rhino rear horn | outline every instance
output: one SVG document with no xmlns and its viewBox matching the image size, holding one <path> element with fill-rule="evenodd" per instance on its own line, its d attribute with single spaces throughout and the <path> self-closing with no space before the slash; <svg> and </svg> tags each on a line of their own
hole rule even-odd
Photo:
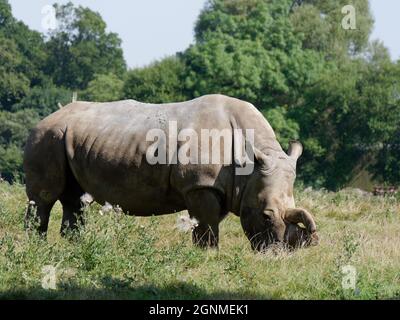
<svg viewBox="0 0 400 320">
<path fill-rule="evenodd" d="M 299 223 L 303 223 L 309 233 L 312 234 L 316 233 L 316 225 L 314 220 L 312 216 L 309 212 L 304 209 L 300 209 L 296 208 L 298 209 L 287 209 L 285 213 L 285 219 L 289 222 L 297 224 Z"/>
<path fill-rule="evenodd" d="M 301 143 L 298 141 L 291 141 L 289 147 L 288 151 L 288 155 L 292 158 L 297 161 L 300 156 L 301 156 L 303 151 L 303 147 Z"/>
</svg>

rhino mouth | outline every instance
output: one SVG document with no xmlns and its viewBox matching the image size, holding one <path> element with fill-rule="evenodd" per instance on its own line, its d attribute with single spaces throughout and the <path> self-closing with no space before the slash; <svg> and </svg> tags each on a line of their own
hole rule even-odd
<svg viewBox="0 0 400 320">
<path fill-rule="evenodd" d="M 288 247 L 290 249 L 295 249 L 313 246 L 317 245 L 319 241 L 318 234 L 317 236 L 316 232 L 312 233 L 308 232 L 307 229 L 297 224 L 294 224 L 289 222 L 285 222 L 286 224 L 285 238 L 284 242 Z"/>
<path fill-rule="evenodd" d="M 305 211 L 301 209 L 293 209 L 287 211 L 289 219 L 284 219 L 282 224 L 273 221 L 272 217 L 265 214 L 259 209 L 244 207 L 241 217 L 242 226 L 253 250 L 261 252 L 265 251 L 272 246 L 281 246 L 290 250 L 313 246 L 318 244 L 318 237 L 316 233 L 312 216 L 303 214 Z M 305 227 L 301 226 L 302 223 Z"/>
<path fill-rule="evenodd" d="M 266 232 L 256 234 L 249 238 L 253 251 L 264 252 L 272 248 L 279 247 L 290 251 L 298 249 L 310 247 L 318 245 L 319 241 L 318 235 L 315 233 L 310 235 L 305 228 L 297 225 L 293 225 L 290 230 L 285 232 L 285 236 L 283 241 L 279 241 L 275 240 L 271 232 L 266 231 Z"/>
</svg>

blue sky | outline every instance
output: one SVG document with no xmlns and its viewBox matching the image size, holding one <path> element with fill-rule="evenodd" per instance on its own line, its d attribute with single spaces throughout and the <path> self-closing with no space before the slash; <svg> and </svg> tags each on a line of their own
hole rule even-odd
<svg viewBox="0 0 400 320">
<path fill-rule="evenodd" d="M 203 7 L 206 0 L 97 0 L 72 0 L 73 3 L 89 7 L 100 13 L 108 25 L 108 29 L 119 34 L 123 41 L 123 47 L 126 59 L 130 67 L 142 66 L 163 57 L 185 49 L 193 42 L 193 28 L 197 17 Z M 375 20 L 375 28 L 371 39 L 381 39 L 390 50 L 393 59 L 400 59 L 400 0 L 370 0 L 372 10 Z M 55 2 L 64 3 L 68 1 L 28 0 L 9 0 L 12 6 L 14 15 L 35 30 L 43 32 L 42 24 L 43 16 L 41 12 L 43 7 Z"/>
</svg>

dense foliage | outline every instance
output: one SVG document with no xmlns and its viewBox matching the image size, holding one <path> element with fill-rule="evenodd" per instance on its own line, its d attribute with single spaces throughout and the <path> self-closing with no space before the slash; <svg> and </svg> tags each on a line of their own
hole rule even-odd
<svg viewBox="0 0 400 320">
<path fill-rule="evenodd" d="M 22 149 L 28 129 L 39 120 L 71 100 L 72 91 L 79 91 L 79 98 L 94 101 L 108 101 L 128 98 L 155 103 L 179 101 L 211 93 L 222 93 L 249 101 L 261 110 L 274 128 L 281 143 L 285 148 L 291 139 L 301 139 L 306 149 L 301 160 L 299 178 L 307 185 L 337 189 L 350 182 L 358 170 L 367 170 L 376 180 L 394 184 L 400 183 L 400 62 L 393 62 L 382 43 L 368 41 L 374 24 L 367 0 L 303 0 L 209 0 L 200 15 L 195 27 L 195 43 L 186 50 L 144 67 L 127 71 L 119 38 L 116 34 L 106 31 L 106 25 L 99 14 L 83 7 L 75 7 L 71 4 L 56 5 L 58 28 L 45 35 L 31 30 L 13 17 L 7 0 L 0 0 L 0 172 L 8 181 L 21 176 Z M 356 8 L 356 30 L 345 30 L 341 24 L 343 18 L 342 7 L 350 3 Z"/>
<path fill-rule="evenodd" d="M 23 177 L 22 162 L 22 155 L 25 141 L 30 129 L 41 119 L 58 109 L 60 104 L 64 105 L 71 102 L 72 91 L 82 90 L 81 95 L 91 100 L 115 100 L 122 94 L 123 78 L 126 71 L 126 65 L 121 47 L 121 41 L 116 34 L 106 32 L 106 25 L 99 14 L 83 7 L 74 7 L 72 3 L 64 5 L 55 5 L 57 16 L 58 28 L 45 35 L 31 30 L 12 16 L 11 8 L 7 0 L 0 0 L 0 175 L 9 181 L 18 180 Z"/>
</svg>

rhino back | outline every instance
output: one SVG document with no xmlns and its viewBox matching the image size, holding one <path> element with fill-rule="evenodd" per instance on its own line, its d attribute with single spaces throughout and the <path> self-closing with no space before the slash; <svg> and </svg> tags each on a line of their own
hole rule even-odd
<svg viewBox="0 0 400 320">
<path fill-rule="evenodd" d="M 199 167 L 182 169 L 181 165 L 150 165 L 146 159 L 146 152 L 153 141 L 146 141 L 146 135 L 152 129 L 160 129 L 165 132 L 168 140 L 169 121 L 175 121 L 178 125 L 177 130 L 191 128 L 196 131 L 205 126 L 229 127 L 229 119 L 218 105 L 210 104 L 207 98 L 182 103 L 158 105 L 150 105 L 130 100 L 111 103 L 77 103 L 66 107 L 54 116 L 51 122 L 65 125 L 65 139 L 66 153 L 69 165 L 75 177 L 84 190 L 90 193 L 100 202 L 106 201 L 114 204 L 118 204 L 126 210 L 143 214 L 154 214 L 183 209 L 184 203 L 184 193 L 197 186 L 206 184 L 212 185 L 218 175 L 218 168 L 204 168 L 205 175 L 199 172 Z M 210 124 L 210 115 L 214 119 Z"/>
</svg>

